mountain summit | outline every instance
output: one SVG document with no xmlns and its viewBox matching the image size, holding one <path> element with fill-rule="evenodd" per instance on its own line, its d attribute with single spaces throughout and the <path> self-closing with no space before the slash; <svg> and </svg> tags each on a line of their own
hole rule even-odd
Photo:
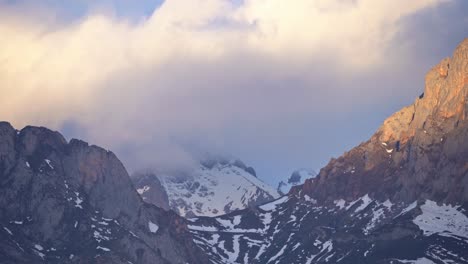
<svg viewBox="0 0 468 264">
<path fill-rule="evenodd" d="M 235 159 L 214 158 L 202 161 L 196 169 L 189 171 L 166 173 L 155 173 L 151 172 L 141 173 L 135 173 L 132 178 L 139 193 L 146 202 L 152 203 L 163 208 L 170 208 L 182 216 L 188 217 L 205 216 L 216 216 L 226 214 L 236 210 L 242 209 L 261 204 L 276 199 L 279 195 L 277 191 L 257 178 L 254 169 L 245 165 L 242 161 Z"/>
<path fill-rule="evenodd" d="M 373 136 L 369 140 L 334 160 L 321 170 L 317 178 L 306 181 L 303 187 L 296 188 L 293 192 L 311 196 L 319 200 L 333 200 L 339 198 L 353 200 L 366 194 L 382 199 L 387 198 L 405 201 L 412 201 L 419 198 L 432 199 L 443 202 L 468 203 L 468 179 L 467 175 L 468 163 L 468 106 L 468 39 L 465 39 L 456 49 L 452 58 L 446 58 L 428 72 L 425 79 L 425 90 L 412 105 L 405 107 L 388 118 Z"/>
<path fill-rule="evenodd" d="M 67 142 L 62 135 L 45 128 L 28 126 L 20 131 L 15 130 L 9 123 L 0 122 L 0 263 L 7 263 L 187 263 L 208 263 L 207 256 L 196 247 L 188 230 L 186 221 L 174 213 L 165 211 L 152 205 L 143 202 L 133 187 L 130 179 L 123 165 L 112 152 L 76 139 Z"/>
</svg>

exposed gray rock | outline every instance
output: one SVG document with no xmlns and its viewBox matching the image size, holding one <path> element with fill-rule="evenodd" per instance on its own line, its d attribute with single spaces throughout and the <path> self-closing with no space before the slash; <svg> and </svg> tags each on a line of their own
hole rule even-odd
<svg viewBox="0 0 468 264">
<path fill-rule="evenodd" d="M 137 172 L 132 175 L 133 184 L 137 187 L 137 191 L 145 202 L 155 205 L 166 210 L 170 210 L 169 199 L 166 191 L 164 187 L 161 183 L 158 178 L 154 173 L 150 172 Z"/>
<path fill-rule="evenodd" d="M 144 203 L 135 190 L 123 165 L 112 152 L 74 139 L 68 143 L 59 133 L 40 127 L 27 127 L 18 132 L 8 123 L 0 122 L 0 258 L 2 263 L 129 263 L 206 263 L 206 256 L 197 249 L 193 243 L 185 221 L 174 213 L 165 211 L 155 206 Z"/>
</svg>

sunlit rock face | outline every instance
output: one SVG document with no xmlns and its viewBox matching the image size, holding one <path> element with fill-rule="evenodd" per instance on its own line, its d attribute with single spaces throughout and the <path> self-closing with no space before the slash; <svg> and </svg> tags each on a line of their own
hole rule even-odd
<svg viewBox="0 0 468 264">
<path fill-rule="evenodd" d="M 370 139 L 337 159 L 333 159 L 320 173 L 316 179 L 306 181 L 303 187 L 295 189 L 294 193 L 301 192 L 319 200 L 333 200 L 339 196 L 351 201 L 368 193 L 374 197 L 389 198 L 409 201 L 419 198 L 426 198 L 446 202 L 468 202 L 468 179 L 467 175 L 468 145 L 467 95 L 468 85 L 468 38 L 457 47 L 452 57 L 443 60 L 427 74 L 425 90 L 412 105 L 404 108 L 388 118 Z"/>
<path fill-rule="evenodd" d="M 27 127 L 18 132 L 9 124 L 3 121 L 0 125 L 0 263 L 196 263 L 207 263 L 206 255 L 195 247 L 185 221 L 174 213 L 166 211 L 143 202 L 136 191 L 123 165 L 112 152 L 74 139 L 68 143 L 60 134 L 41 127 Z"/>
<path fill-rule="evenodd" d="M 425 92 L 418 97 L 413 105 L 404 108 L 386 120 L 371 138 L 325 166 L 315 178 L 309 179 L 302 185 L 296 186 L 285 196 L 264 205 L 213 218 L 200 218 L 192 220 L 189 226 L 197 244 L 209 254 L 213 263 L 347 263 L 351 264 L 358 263 L 468 263 L 468 124 L 467 115 L 468 69 L 468 39 L 465 39 L 457 48 L 452 58 L 444 60 L 427 74 Z"/>
</svg>

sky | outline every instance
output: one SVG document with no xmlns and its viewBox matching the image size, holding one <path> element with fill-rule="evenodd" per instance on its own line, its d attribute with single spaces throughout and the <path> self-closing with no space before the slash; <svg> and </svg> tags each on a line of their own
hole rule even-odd
<svg viewBox="0 0 468 264">
<path fill-rule="evenodd" d="M 366 140 L 375 132 L 386 117 L 414 100 L 424 89 L 424 74 L 443 58 L 451 55 L 454 49 L 468 34 L 468 1 L 462 0 L 230 0 L 86 0 L 64 1 L 0 0 L 0 120 L 10 121 L 18 130 L 27 125 L 45 126 L 63 133 L 68 139 L 79 138 L 111 150 L 117 154 L 130 172 L 141 169 L 152 168 L 161 171 L 189 168 L 208 155 L 236 156 L 256 169 L 259 178 L 273 185 L 299 168 L 321 169 L 330 160 Z"/>
</svg>

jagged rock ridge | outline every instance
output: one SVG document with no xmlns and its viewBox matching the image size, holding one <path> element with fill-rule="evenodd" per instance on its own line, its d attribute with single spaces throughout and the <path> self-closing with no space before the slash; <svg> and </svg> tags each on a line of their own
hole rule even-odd
<svg viewBox="0 0 468 264">
<path fill-rule="evenodd" d="M 468 59 L 468 38 L 457 47 L 452 57 L 443 60 L 427 74 L 425 92 L 411 105 L 404 108 L 388 118 L 371 139 L 346 153 L 342 157 L 333 160 L 321 170 L 317 178 L 306 181 L 303 187 L 294 189 L 294 193 L 301 192 L 319 200 L 333 200 L 340 196 L 345 195 L 346 200 L 353 200 L 367 193 L 376 197 L 388 197 L 394 199 L 409 201 L 419 198 L 433 199 L 438 201 L 464 203 L 468 201 L 468 127 L 467 123 Z"/>
<path fill-rule="evenodd" d="M 206 257 L 193 243 L 185 221 L 174 213 L 168 212 L 143 202 L 135 190 L 125 168 L 113 153 L 96 146 L 90 146 L 85 142 L 73 139 L 68 143 L 59 133 L 38 127 L 27 127 L 18 132 L 7 122 L 0 122 L 0 262 L 5 263 L 192 263 L 207 263 Z"/>
</svg>

